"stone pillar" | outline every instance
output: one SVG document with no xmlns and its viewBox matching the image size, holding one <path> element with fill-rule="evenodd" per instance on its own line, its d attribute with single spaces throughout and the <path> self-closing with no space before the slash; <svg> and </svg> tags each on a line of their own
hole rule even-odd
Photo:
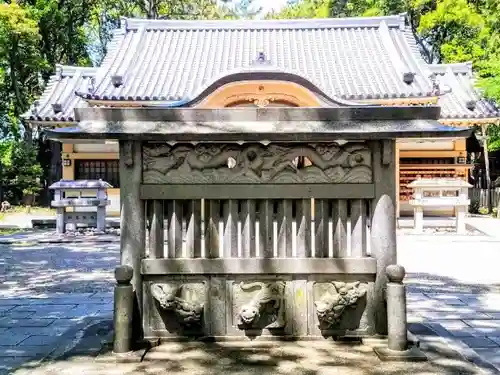
<svg viewBox="0 0 500 375">
<path fill-rule="evenodd" d="M 414 205 L 414 229 L 415 233 L 423 233 L 424 223 L 424 210 L 423 206 Z M 415 187 L 414 190 L 413 199 L 417 201 L 421 201 L 423 198 L 423 191 L 420 187 Z"/>
<path fill-rule="evenodd" d="M 134 292 L 133 288 L 130 282 L 133 276 L 133 269 L 129 266 L 118 266 L 115 270 L 115 278 L 117 282 L 114 293 L 114 333 L 113 352 L 118 354 L 132 352 L 133 338 L 132 332 L 133 330 Z"/>
<path fill-rule="evenodd" d="M 465 220 L 467 208 L 468 207 L 464 205 L 460 205 L 456 207 L 456 233 L 461 234 L 465 234 L 466 232 L 466 225 Z"/>
<path fill-rule="evenodd" d="M 135 339 L 138 340 L 142 338 L 142 291 L 141 262 L 145 254 L 145 204 L 140 198 L 140 186 L 142 179 L 142 149 L 140 141 L 120 141 L 120 185 L 121 221 L 120 240 L 121 265 L 129 265 L 133 270 L 132 285 L 135 293 L 134 334 Z"/>
<path fill-rule="evenodd" d="M 59 234 L 64 234 L 66 230 L 65 223 L 65 208 L 63 207 L 57 207 L 56 210 L 56 233 Z M 54 193 L 54 201 L 58 201 L 62 200 L 63 196 L 63 194 L 61 190 L 55 190 Z"/>
<path fill-rule="evenodd" d="M 468 205 L 463 204 L 456 207 L 456 232 L 459 234 L 465 234 L 466 232 L 466 224 L 465 222 L 466 216 L 468 209 Z M 468 190 L 468 188 L 461 188 L 459 192 L 459 201 L 464 202 L 465 202 L 469 201 Z"/>
<path fill-rule="evenodd" d="M 414 206 L 414 229 L 415 233 L 423 233 L 423 223 L 424 219 L 423 214 L 423 207 L 421 206 Z"/>
<path fill-rule="evenodd" d="M 407 334 L 407 318 L 406 295 L 405 285 L 402 283 L 405 276 L 405 270 L 402 266 L 396 265 L 389 265 L 386 269 L 386 273 L 388 278 L 387 293 L 388 325 L 388 348 L 391 350 L 403 351 L 407 349 L 408 345 Z"/>
<path fill-rule="evenodd" d="M 426 356 L 417 347 L 413 346 L 409 347 L 407 325 L 406 289 L 403 280 L 405 276 L 405 268 L 399 265 L 389 265 L 386 269 L 387 279 L 388 277 L 387 292 L 388 334 L 388 342 L 387 347 L 375 347 L 374 350 L 380 359 L 386 361 L 427 361 Z"/>
<path fill-rule="evenodd" d="M 387 335 L 387 313 L 385 301 L 385 292 L 387 281 L 385 270 L 388 265 L 397 263 L 396 232 L 396 185 L 395 140 L 385 140 L 383 141 L 375 141 L 371 143 L 372 147 L 373 179 L 375 186 L 375 197 L 371 203 L 371 218 L 370 241 L 371 256 L 377 259 L 377 270 L 376 279 L 368 300 L 368 315 L 375 334 L 382 335 Z"/>
<path fill-rule="evenodd" d="M 65 215 L 65 208 L 63 207 L 57 207 L 56 210 L 56 233 L 59 234 L 64 234 L 66 230 Z"/>
<path fill-rule="evenodd" d="M 106 228 L 106 206 L 101 206 L 100 204 L 97 208 L 96 217 L 97 221 L 96 226 L 97 226 L 97 230 L 100 231 L 104 232 Z M 97 190 L 97 199 L 102 200 L 107 200 L 107 197 L 105 189 L 101 188 Z"/>
</svg>

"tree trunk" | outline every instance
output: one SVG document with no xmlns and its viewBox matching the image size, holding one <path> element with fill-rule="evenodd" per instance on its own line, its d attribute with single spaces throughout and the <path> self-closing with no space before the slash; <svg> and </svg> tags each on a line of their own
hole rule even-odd
<svg viewBox="0 0 500 375">
<path fill-rule="evenodd" d="M 488 146 L 487 135 L 487 131 L 488 125 L 483 125 L 481 126 L 483 142 L 484 158 L 485 162 L 486 184 L 486 189 L 488 209 L 488 213 L 491 214 L 492 212 L 491 189 L 490 171 L 489 158 Z"/>
</svg>

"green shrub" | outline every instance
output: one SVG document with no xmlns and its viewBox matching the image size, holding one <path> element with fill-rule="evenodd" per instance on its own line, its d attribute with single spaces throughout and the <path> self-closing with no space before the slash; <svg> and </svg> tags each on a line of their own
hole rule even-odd
<svg viewBox="0 0 500 375">
<path fill-rule="evenodd" d="M 23 201 L 24 196 L 29 196 L 36 195 L 41 189 L 40 179 L 42 175 L 42 170 L 40 165 L 37 161 L 37 148 L 21 140 L 10 139 L 0 140 L 0 181 L 3 186 L 4 199 L 8 200 L 12 204 L 16 204 Z"/>
<path fill-rule="evenodd" d="M 479 213 L 483 215 L 487 215 L 489 212 L 488 213 L 488 208 L 486 207 L 480 207 L 479 209 Z"/>
</svg>

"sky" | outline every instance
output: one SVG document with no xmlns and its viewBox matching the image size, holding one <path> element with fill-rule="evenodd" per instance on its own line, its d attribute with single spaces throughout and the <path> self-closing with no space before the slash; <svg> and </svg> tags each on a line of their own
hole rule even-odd
<svg viewBox="0 0 500 375">
<path fill-rule="evenodd" d="M 272 10 L 278 10 L 284 6 L 287 2 L 287 0 L 254 0 L 254 4 L 263 8 L 262 14 L 263 12 L 263 14 L 267 13 Z"/>
</svg>

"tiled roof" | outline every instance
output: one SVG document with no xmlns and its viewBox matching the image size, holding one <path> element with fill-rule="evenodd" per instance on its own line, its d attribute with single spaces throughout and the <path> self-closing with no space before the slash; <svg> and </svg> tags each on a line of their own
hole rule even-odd
<svg viewBox="0 0 500 375">
<path fill-rule="evenodd" d="M 232 73 L 259 72 L 260 77 L 278 72 L 287 73 L 306 79 L 332 98 L 367 101 L 380 98 L 399 98 L 435 95 L 431 74 L 436 76 L 442 93 L 452 91 L 439 97 L 439 104 L 442 108 L 442 118 L 457 119 L 499 117 L 497 107 L 480 97 L 473 85 L 471 64 L 428 65 L 424 62 L 410 30 L 405 28 L 403 16 L 314 20 L 258 21 L 177 21 L 125 19 L 122 23 L 122 28 L 117 30 L 108 48 L 108 53 L 100 69 L 58 66 L 41 97 L 23 117 L 29 121 L 74 122 L 74 107 L 87 105 L 75 92 L 87 98 L 106 100 L 124 100 L 154 101 L 176 105 L 193 99 L 213 82 Z M 270 64 L 254 64 L 259 51 L 263 51 Z M 115 89 L 111 80 L 111 75 L 122 75 L 123 85 Z M 416 72 L 413 83 L 407 85 L 402 78 L 405 72 Z M 473 111 L 466 108 L 473 100 L 475 104 Z"/>
<path fill-rule="evenodd" d="M 87 85 L 91 84 L 92 77 L 94 77 L 97 68 L 79 67 L 57 65 L 55 74 L 50 79 L 42 95 L 31 107 L 30 111 L 23 115 L 24 119 L 35 121 L 70 122 L 74 122 L 74 108 L 83 100 L 74 94 L 76 90 L 87 90 Z"/>
<path fill-rule="evenodd" d="M 260 70 L 290 73 L 308 80 L 330 97 L 353 100 L 362 99 L 422 97 L 435 96 L 436 91 L 430 78 L 431 72 L 418 56 L 416 43 L 404 24 L 404 16 L 395 16 L 363 18 L 290 20 L 203 21 L 124 19 L 120 30 L 116 32 L 106 59 L 97 73 L 95 91 L 80 90 L 78 94 L 88 99 L 156 101 L 191 100 L 219 79 L 230 74 Z M 414 73 L 414 78 L 411 83 L 404 83 L 404 73 Z M 118 88 L 113 85 L 112 76 L 119 77 L 123 82 Z M 262 64 L 255 64 L 260 52 L 266 61 Z"/>
<path fill-rule="evenodd" d="M 466 119 L 489 118 L 494 118 L 499 116 L 498 110 L 493 103 L 481 97 L 480 93 L 474 88 L 474 78 L 472 72 L 472 65 L 469 63 L 454 64 L 430 65 L 430 69 L 437 75 L 437 79 L 442 89 L 448 88 L 448 93 L 439 97 L 438 104 L 442 107 L 441 117 L 447 119 Z"/>
</svg>

